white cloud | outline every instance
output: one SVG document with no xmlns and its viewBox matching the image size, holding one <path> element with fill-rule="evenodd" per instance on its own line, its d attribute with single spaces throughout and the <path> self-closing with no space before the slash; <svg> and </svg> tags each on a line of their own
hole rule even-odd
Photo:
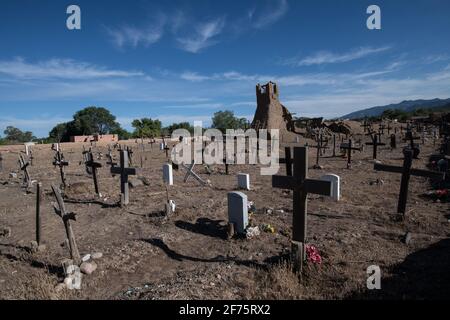
<svg viewBox="0 0 450 320">
<path fill-rule="evenodd" d="M 273 0 L 267 2 L 265 7 L 259 12 L 255 9 L 248 11 L 248 18 L 250 19 L 252 26 L 257 29 L 263 28 L 272 24 L 276 22 L 280 19 L 287 13 L 289 6 L 287 0 Z M 263 5 L 258 1 L 259 6 Z"/>
<path fill-rule="evenodd" d="M 177 41 L 181 49 L 193 53 L 198 53 L 203 49 L 211 46 L 217 43 L 217 40 L 213 39 L 221 33 L 225 25 L 225 18 L 218 18 L 213 20 L 195 25 L 194 34 L 192 35 L 177 38 Z"/>
<path fill-rule="evenodd" d="M 122 48 L 126 46 L 130 46 L 134 48 L 138 47 L 140 45 L 147 47 L 159 41 L 163 37 L 164 33 L 164 28 L 166 24 L 167 20 L 166 16 L 164 14 L 160 14 L 153 19 L 154 23 L 150 25 L 143 27 L 138 27 L 126 25 L 122 26 L 118 28 L 112 28 L 106 27 L 106 30 L 112 39 L 113 43 L 120 48 Z"/>
<path fill-rule="evenodd" d="M 351 61 L 365 57 L 371 55 L 389 50 L 392 47 L 386 46 L 378 48 L 364 47 L 357 48 L 345 53 L 335 53 L 328 51 L 320 51 L 314 54 L 309 56 L 302 59 L 296 58 L 288 59 L 282 63 L 286 65 L 301 66 L 306 66 L 328 64 L 342 63 Z"/>
<path fill-rule="evenodd" d="M 0 75 L 3 74 L 12 77 L 22 79 L 88 79 L 120 77 L 137 77 L 144 76 L 144 73 L 137 71 L 128 71 L 109 69 L 83 62 L 79 62 L 71 59 L 52 59 L 35 63 L 30 63 L 21 58 L 16 58 L 16 59 L 4 61 L 0 61 Z"/>
</svg>

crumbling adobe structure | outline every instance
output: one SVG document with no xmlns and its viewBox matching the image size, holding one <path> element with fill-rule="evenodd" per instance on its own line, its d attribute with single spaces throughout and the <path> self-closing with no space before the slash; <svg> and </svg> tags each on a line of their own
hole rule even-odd
<svg viewBox="0 0 450 320">
<path fill-rule="evenodd" d="M 287 132 L 295 132 L 295 127 L 293 121 L 293 117 L 286 107 L 281 104 L 279 100 L 279 92 L 277 84 L 272 82 L 270 82 L 265 85 L 258 84 L 256 87 L 257 103 L 257 108 L 251 127 L 256 130 L 265 129 L 280 129 L 280 136 Z"/>
</svg>

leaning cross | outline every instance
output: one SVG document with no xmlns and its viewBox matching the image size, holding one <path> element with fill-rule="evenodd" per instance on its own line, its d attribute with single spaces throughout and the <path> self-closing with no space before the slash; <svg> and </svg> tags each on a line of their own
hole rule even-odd
<svg viewBox="0 0 450 320">
<path fill-rule="evenodd" d="M 58 150 L 55 155 L 54 161 L 53 164 L 55 166 L 59 166 L 60 170 L 60 173 L 63 187 L 66 188 L 66 178 L 64 168 L 65 166 L 69 166 L 69 162 L 64 160 L 64 155 Z"/>
<path fill-rule="evenodd" d="M 331 196 L 332 192 L 332 186 L 331 182 L 327 181 L 308 179 L 308 147 L 294 147 L 294 176 L 282 176 L 276 175 L 272 177 L 272 186 L 275 188 L 288 189 L 293 190 L 293 223 L 292 248 L 294 256 L 294 268 L 301 271 L 305 257 L 305 250 L 307 227 L 307 197 L 308 193 L 316 194 L 326 196 Z"/>
<path fill-rule="evenodd" d="M 404 158 L 403 167 L 393 166 L 389 165 L 375 164 L 374 166 L 374 170 L 381 171 L 396 173 L 401 173 L 402 175 L 400 191 L 397 212 L 401 214 L 405 215 L 406 207 L 408 192 L 409 181 L 411 175 L 432 178 L 443 178 L 444 173 L 437 172 L 417 169 L 412 169 L 413 151 L 411 150 L 404 150 Z"/>
<path fill-rule="evenodd" d="M 99 191 L 98 180 L 97 173 L 97 169 L 101 168 L 102 166 L 103 165 L 99 163 L 94 161 L 94 158 L 92 152 L 90 152 L 87 155 L 87 159 L 89 160 L 85 163 L 86 167 L 91 169 L 94 183 L 95 191 L 96 194 L 100 197 L 101 197 L 101 195 Z"/>
<path fill-rule="evenodd" d="M 30 188 L 31 188 L 32 183 L 30 175 L 28 170 L 29 162 L 25 162 L 23 155 L 20 154 L 19 156 L 19 160 L 20 168 L 24 173 L 24 177 L 23 182 L 24 186 L 26 186 L 27 190 Z"/>
<path fill-rule="evenodd" d="M 128 175 L 136 175 L 139 173 L 139 169 L 135 168 L 129 168 L 128 152 L 124 150 L 120 150 L 120 167 L 112 167 L 111 172 L 113 175 L 120 174 L 121 192 L 121 207 L 128 205 L 129 201 L 129 190 Z"/>
<path fill-rule="evenodd" d="M 79 265 L 81 261 L 81 259 L 76 243 L 75 238 L 70 222 L 70 220 L 76 221 L 75 213 L 67 213 L 64 202 L 62 197 L 61 192 L 56 186 L 52 185 L 52 189 L 58 204 L 58 209 L 54 204 L 54 209 L 56 214 L 62 218 L 66 232 L 67 238 L 68 239 L 71 258 L 74 262 L 74 264 Z"/>
<path fill-rule="evenodd" d="M 187 171 L 186 176 L 185 174 L 184 182 L 186 183 L 191 175 L 198 181 L 202 184 L 205 185 L 207 184 L 204 180 L 199 177 L 193 170 L 196 164 L 194 163 L 196 162 L 191 162 L 193 163 L 189 166 L 186 166 L 184 163 L 183 166 Z"/>
</svg>

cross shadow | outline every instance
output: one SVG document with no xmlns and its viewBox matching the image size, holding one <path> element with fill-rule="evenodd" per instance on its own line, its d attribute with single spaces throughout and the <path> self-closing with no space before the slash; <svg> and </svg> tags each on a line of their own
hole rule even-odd
<svg viewBox="0 0 450 320">
<path fill-rule="evenodd" d="M 388 279 L 381 277 L 381 290 L 364 290 L 351 293 L 346 299 L 391 299 L 438 300 L 447 299 L 450 295 L 450 264 L 450 239 L 445 239 L 433 244 L 426 248 L 410 254 L 406 258 L 403 262 L 393 267 L 391 271 L 394 275 Z"/>
<path fill-rule="evenodd" d="M 78 204 L 94 204 L 101 205 L 103 209 L 104 208 L 115 208 L 120 207 L 120 202 L 112 203 L 107 203 L 97 200 L 93 199 L 89 200 L 85 200 L 69 199 L 65 198 L 64 201 L 65 203 Z"/>
<path fill-rule="evenodd" d="M 175 224 L 177 227 L 191 232 L 222 239 L 227 239 L 227 234 L 226 227 L 222 224 L 223 220 L 212 220 L 208 218 L 199 218 L 195 224 L 183 221 L 176 221 Z"/>
<path fill-rule="evenodd" d="M 2 256 L 9 260 L 16 262 L 21 262 L 21 261 L 29 263 L 31 267 L 36 268 L 48 270 L 49 274 L 55 275 L 59 277 L 64 277 L 64 271 L 62 266 L 58 266 L 51 264 L 44 263 L 35 259 L 30 256 L 25 256 L 21 257 L 10 253 L 4 253 L 0 251 L 0 256 Z M 23 251 L 29 254 L 32 252 L 30 248 L 27 247 L 10 245 L 0 244 L 3 246 L 14 248 L 18 250 Z"/>
<path fill-rule="evenodd" d="M 243 266 L 250 267 L 263 270 L 268 271 L 272 265 L 276 265 L 288 260 L 289 260 L 289 255 L 285 254 L 283 255 L 273 256 L 265 259 L 263 263 L 258 262 L 250 260 L 242 260 L 235 257 L 225 257 L 221 255 L 209 259 L 193 257 L 185 255 L 180 254 L 175 251 L 171 249 L 165 244 L 163 240 L 154 238 L 152 239 L 141 239 L 139 240 L 150 244 L 163 250 L 168 257 L 172 259 L 180 262 L 187 261 L 209 263 L 228 263 L 232 262 L 239 266 Z"/>
</svg>

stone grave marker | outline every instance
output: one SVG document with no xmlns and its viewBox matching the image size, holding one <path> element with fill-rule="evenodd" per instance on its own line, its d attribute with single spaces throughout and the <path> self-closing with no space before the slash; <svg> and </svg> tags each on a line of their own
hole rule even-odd
<svg viewBox="0 0 450 320">
<path fill-rule="evenodd" d="M 241 192 L 229 192 L 228 195 L 228 211 L 229 223 L 234 225 L 234 231 L 238 234 L 244 234 L 246 229 L 248 225 L 248 200 L 247 195 Z"/>
<path fill-rule="evenodd" d="M 331 198 L 336 201 L 340 201 L 340 196 L 341 198 L 340 191 L 340 178 L 338 175 L 332 174 L 326 174 L 320 178 L 320 180 L 332 182 L 332 187 Z"/>
</svg>

